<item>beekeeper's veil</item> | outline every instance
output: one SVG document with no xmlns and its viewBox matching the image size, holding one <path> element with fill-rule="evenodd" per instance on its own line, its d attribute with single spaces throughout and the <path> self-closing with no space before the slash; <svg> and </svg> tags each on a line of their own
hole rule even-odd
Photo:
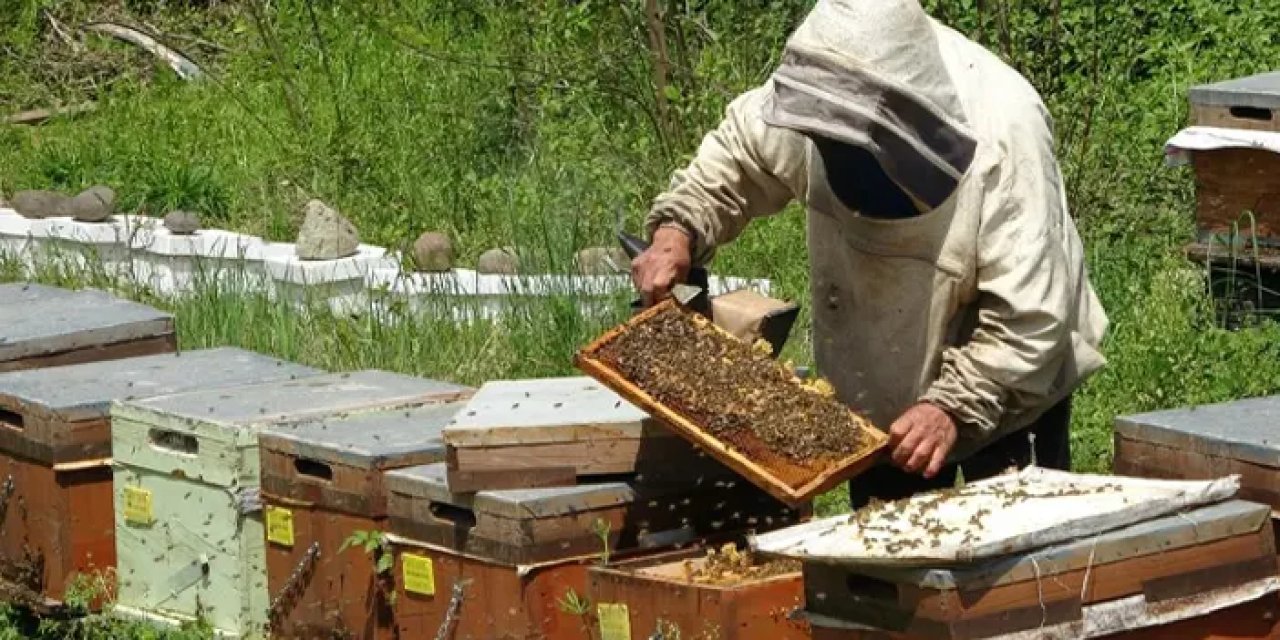
<svg viewBox="0 0 1280 640">
<path fill-rule="evenodd" d="M 889 177 L 916 200 L 935 208 L 949 197 L 972 161 L 976 145 L 937 42 L 933 24 L 916 0 L 820 0 L 788 42 L 780 65 L 772 79 L 772 92 L 763 109 L 767 123 L 863 148 L 873 154 Z"/>
</svg>

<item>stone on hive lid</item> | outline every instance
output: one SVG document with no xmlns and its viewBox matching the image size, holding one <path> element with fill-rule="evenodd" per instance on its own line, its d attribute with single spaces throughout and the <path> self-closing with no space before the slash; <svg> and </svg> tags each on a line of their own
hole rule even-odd
<svg viewBox="0 0 1280 640">
<path fill-rule="evenodd" d="M 167 214 L 164 218 L 163 222 L 164 226 L 171 233 L 177 235 L 187 235 L 192 234 L 201 229 L 201 220 L 198 214 L 188 211 L 176 210 Z"/>
<path fill-rule="evenodd" d="M 302 260 L 329 260 L 347 257 L 358 253 L 359 237 L 355 226 L 335 209 L 318 200 L 313 199 L 305 206 L 305 219 L 297 237 L 296 254 Z"/>
<path fill-rule="evenodd" d="M 24 190 L 14 194 L 12 205 L 15 211 L 24 217 L 31 219 L 40 219 L 66 215 L 70 198 L 60 193 L 44 190 Z"/>
<path fill-rule="evenodd" d="M 115 192 L 109 187 L 102 185 L 97 185 L 83 191 L 67 202 L 66 209 L 68 215 L 81 222 L 100 222 L 109 218 L 115 209 Z"/>
<path fill-rule="evenodd" d="M 520 260 L 514 247 L 503 247 L 489 250 L 480 255 L 477 262 L 477 271 L 482 274 L 509 275 L 514 275 L 519 272 Z"/>
<path fill-rule="evenodd" d="M 423 232 L 415 242 L 413 248 L 414 265 L 417 271 L 431 273 L 447 272 L 452 268 L 454 255 L 450 238 L 447 234 L 436 232 Z"/>
<path fill-rule="evenodd" d="M 619 247 L 589 247 L 578 252 L 576 256 L 576 264 L 579 272 L 584 275 L 610 275 L 629 272 L 631 261 L 623 250 Z"/>
</svg>

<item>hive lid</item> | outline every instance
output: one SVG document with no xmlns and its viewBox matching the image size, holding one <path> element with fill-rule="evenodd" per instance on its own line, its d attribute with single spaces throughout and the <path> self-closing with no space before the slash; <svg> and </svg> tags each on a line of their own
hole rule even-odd
<svg viewBox="0 0 1280 640">
<path fill-rule="evenodd" d="M 89 346 L 112 344 L 173 333 L 173 316 L 148 306 L 121 299 L 104 292 L 92 290 L 70 291 L 37 285 L 19 283 L 0 286 L 0 361 L 9 361 L 69 351 Z"/>
<path fill-rule="evenodd" d="M 445 441 L 452 446 L 469 447 L 548 443 L 600 438 L 640 438 L 648 415 L 596 381 L 586 376 L 542 379 L 493 381 L 483 384 L 444 433 Z"/>
<path fill-rule="evenodd" d="M 1067 573 L 1120 561 L 1209 543 L 1258 531 L 1261 526 L 1269 525 L 1270 510 L 1268 506 L 1241 500 L 1231 500 L 1131 525 L 1109 532 L 986 562 L 949 568 L 891 568 L 861 567 L 858 572 L 900 584 L 910 584 L 929 589 L 989 589 L 995 586 Z"/>
<path fill-rule="evenodd" d="M 235 348 L 215 348 L 83 364 L 4 373 L 0 374 L 0 407 L 16 413 L 42 415 L 48 419 L 67 422 L 107 417 L 112 400 L 137 398 L 176 393 L 200 387 L 220 387 L 265 381 L 280 380 L 321 373 L 315 369 Z"/>
<path fill-rule="evenodd" d="M 163 416 L 172 428 L 193 428 L 197 425 L 236 432 L 255 429 L 268 424 L 348 411 L 387 409 L 436 401 L 451 401 L 468 394 L 470 389 L 455 384 L 376 370 L 365 370 L 349 373 L 338 373 L 229 388 L 203 390 L 143 399 L 122 404 L 120 410 L 131 415 L 148 414 Z"/>
<path fill-rule="evenodd" d="M 410 408 L 317 418 L 292 423 L 272 425 L 263 431 L 260 441 L 263 448 L 305 458 L 369 469 L 407 466 L 442 460 L 445 448 L 441 435 L 442 429 L 464 405 L 461 401 Z"/>
<path fill-rule="evenodd" d="M 1192 87 L 1189 91 L 1190 102 L 1197 105 L 1235 107 L 1247 107 L 1268 109 L 1280 107 L 1280 70 L 1246 77 Z"/>
<path fill-rule="evenodd" d="M 1115 431 L 1119 436 L 1132 440 L 1155 443 L 1187 451 L 1243 461 L 1274 468 L 1280 468 L 1280 401 L 1280 395 L 1239 400 L 1217 404 L 1169 410 L 1120 417 L 1115 420 Z"/>
<path fill-rule="evenodd" d="M 444 462 L 389 471 L 384 476 L 388 491 L 510 518 L 538 518 L 559 516 L 632 503 L 637 499 L 637 492 L 629 483 L 611 482 L 564 487 L 491 491 L 483 491 L 472 494 L 454 494 L 449 491 L 446 478 L 447 468 Z"/>
</svg>

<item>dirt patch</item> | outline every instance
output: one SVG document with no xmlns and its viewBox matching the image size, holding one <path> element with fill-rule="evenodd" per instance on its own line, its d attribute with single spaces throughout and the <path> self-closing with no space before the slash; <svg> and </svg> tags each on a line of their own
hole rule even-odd
<svg viewBox="0 0 1280 640">
<path fill-rule="evenodd" d="M 761 562 L 748 551 L 740 551 L 735 544 L 727 544 L 718 549 L 711 548 L 705 558 L 683 561 L 684 577 L 690 583 L 720 586 L 730 586 L 801 571 L 801 563 L 793 560 L 775 560 Z"/>
<path fill-rule="evenodd" d="M 794 487 L 803 485 L 830 465 L 862 451 L 873 444 L 864 423 L 821 384 L 804 385 L 791 370 L 759 350 L 712 326 L 706 319 L 672 306 L 628 327 L 590 354 L 640 389 Z"/>
</svg>

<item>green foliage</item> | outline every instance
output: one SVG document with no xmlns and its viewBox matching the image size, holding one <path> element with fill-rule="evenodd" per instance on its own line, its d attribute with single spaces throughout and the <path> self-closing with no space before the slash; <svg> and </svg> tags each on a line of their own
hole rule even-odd
<svg viewBox="0 0 1280 640">
<path fill-rule="evenodd" d="M 379 592 L 389 606 L 394 606 L 397 594 L 394 589 L 394 580 L 392 574 L 394 563 L 394 554 L 385 532 L 374 530 L 358 530 L 352 532 L 343 542 L 339 549 L 339 554 L 350 548 L 359 550 L 373 558 L 374 562 L 374 569 L 377 579 Z"/>
</svg>

